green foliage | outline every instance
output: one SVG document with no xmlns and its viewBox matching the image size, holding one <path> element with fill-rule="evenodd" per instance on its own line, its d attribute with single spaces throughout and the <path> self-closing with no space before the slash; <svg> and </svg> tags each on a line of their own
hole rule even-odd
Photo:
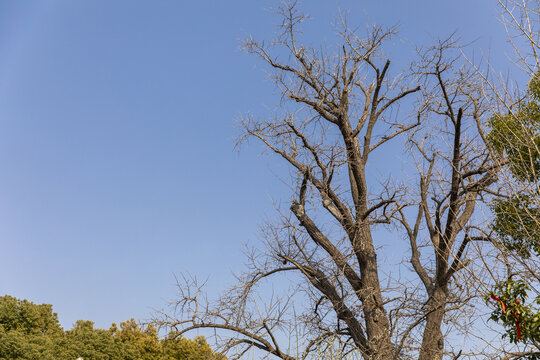
<svg viewBox="0 0 540 360">
<path fill-rule="evenodd" d="M 184 338 L 175 332 L 171 332 L 162 342 L 163 348 L 163 360 L 171 360 L 175 359 L 190 360 L 226 360 L 225 356 L 218 353 L 214 353 L 204 337 L 198 336 L 192 340 Z"/>
<path fill-rule="evenodd" d="M 59 324 L 57 314 L 52 312 L 52 305 L 37 305 L 26 300 L 19 300 L 8 295 L 0 298 L 0 360 L 42 360 L 75 359 L 81 357 L 86 360 L 226 360 L 225 356 L 213 352 L 204 337 L 197 337 L 193 340 L 185 338 L 174 332 L 169 333 L 165 339 L 160 339 L 156 328 L 151 325 L 141 326 L 133 319 L 121 323 L 119 328 L 114 322 L 109 330 L 95 329 L 93 321 L 78 320 L 70 331 L 64 331 Z"/>
<path fill-rule="evenodd" d="M 537 185 L 540 179 L 540 73 L 530 81 L 528 94 L 530 100 L 519 105 L 515 113 L 503 115 L 497 114 L 491 118 L 489 124 L 491 129 L 488 135 L 488 139 L 495 150 L 507 160 L 510 172 L 517 182 L 521 182 L 528 190 L 528 194 L 515 194 L 512 198 L 496 200 L 491 206 L 495 216 L 493 228 L 500 236 L 504 244 L 509 250 L 518 252 L 521 256 L 529 257 L 532 251 L 540 256 L 540 215 L 539 202 L 540 196 Z"/>
<path fill-rule="evenodd" d="M 505 154 L 509 162 L 510 169 L 514 177 L 521 181 L 530 181 L 534 182 L 538 180 L 540 175 L 540 79 L 540 73 L 529 82 L 528 94 L 530 101 L 521 103 L 517 105 L 517 111 L 505 115 L 497 114 L 490 119 L 489 124 L 491 130 L 488 135 L 488 139 L 496 151 Z"/>
<path fill-rule="evenodd" d="M 529 82 L 528 99 L 521 102 L 514 113 L 505 115 L 497 114 L 491 118 L 489 124 L 491 128 L 488 139 L 495 150 L 505 161 L 517 187 L 510 198 L 498 199 L 493 202 L 491 207 L 494 214 L 492 228 L 497 233 L 506 249 L 524 258 L 540 255 L 540 192 L 538 191 L 540 183 L 540 72 Z M 518 342 L 540 344 L 540 296 L 537 296 L 534 302 L 527 304 L 526 301 L 531 289 L 526 281 L 509 279 L 496 285 L 492 294 L 485 298 L 495 306 L 490 319 L 504 325 L 507 333 L 502 337 L 508 337 L 513 344 Z M 530 359 L 540 359 L 540 355 L 534 354 Z M 521 339 L 518 335 L 518 327 L 521 331 Z"/>
<path fill-rule="evenodd" d="M 109 336 L 116 341 L 124 345 L 126 352 L 135 355 L 137 359 L 144 360 L 161 359 L 162 345 L 160 340 L 157 334 L 157 330 L 151 325 L 145 328 L 141 328 L 133 318 L 128 321 L 120 323 L 120 329 L 113 323 L 108 332 Z"/>
<path fill-rule="evenodd" d="M 540 296 L 534 302 L 527 304 L 528 294 L 530 287 L 524 280 L 509 280 L 496 284 L 493 294 L 486 296 L 486 302 L 495 307 L 490 319 L 502 324 L 507 328 L 507 332 L 503 336 L 503 338 L 509 337 L 510 342 L 514 343 L 531 341 L 536 342 L 540 342 L 540 314 L 538 306 L 540 303 Z M 518 325 L 521 332 L 521 339 L 518 338 Z M 496 300 L 491 297 L 492 295 L 501 300 Z"/>
<path fill-rule="evenodd" d="M 40 334 L 44 335 L 61 333 L 62 329 L 59 324 L 57 314 L 52 312 L 52 306 L 47 304 L 36 305 L 26 300 L 19 300 L 8 295 L 0 298 L 0 324 L 6 332 L 15 330 L 27 335 L 33 334 L 35 335 Z"/>
<path fill-rule="evenodd" d="M 75 359 L 79 357 L 86 359 L 104 360 L 109 359 L 137 359 L 135 351 L 130 351 L 129 347 L 114 339 L 108 331 L 100 329 L 94 329 L 94 325 L 92 321 L 77 320 L 72 330 L 66 331 L 63 346 L 60 347 L 72 358 Z"/>
<path fill-rule="evenodd" d="M 540 252 L 540 229 L 538 222 L 540 218 L 540 210 L 535 206 L 538 200 L 529 195 L 521 194 L 509 199 L 496 199 L 492 205 L 492 210 L 495 216 L 492 226 L 493 230 L 498 234 L 507 249 L 519 253 L 522 257 L 529 258 L 532 251 L 538 255 Z"/>
<path fill-rule="evenodd" d="M 42 360 L 53 360 L 58 358 L 55 352 L 55 340 L 64 332 L 58 323 L 57 314 L 52 312 L 52 306 L 44 304 L 40 305 L 36 305 L 26 300 L 20 300 L 10 296 L 0 297 L 0 359 Z"/>
</svg>

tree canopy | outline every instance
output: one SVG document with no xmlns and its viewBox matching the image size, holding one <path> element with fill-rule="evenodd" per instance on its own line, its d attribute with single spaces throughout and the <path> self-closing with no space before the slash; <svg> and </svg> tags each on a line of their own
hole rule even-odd
<svg viewBox="0 0 540 360">
<path fill-rule="evenodd" d="M 519 252 L 522 256 L 529 257 L 533 253 L 540 256 L 540 210 L 538 202 L 540 194 L 538 187 L 534 186 L 540 181 L 540 74 L 532 78 L 528 85 L 527 98 L 516 105 L 516 111 L 505 114 L 497 114 L 491 118 L 489 123 L 491 130 L 488 137 L 493 147 L 505 160 L 510 174 L 516 182 L 532 191 L 514 193 L 509 197 L 496 199 L 492 207 L 495 217 L 493 228 L 502 239 L 503 243 L 509 250 Z"/>
<path fill-rule="evenodd" d="M 510 190 L 507 196 L 495 199 L 492 206 L 494 216 L 492 227 L 505 249 L 517 255 L 517 259 L 540 256 L 540 175 L 540 72 L 530 80 L 526 94 L 515 106 L 515 110 L 504 114 L 495 114 L 489 121 L 490 130 L 488 139 L 506 167 L 510 181 Z M 487 299 L 496 300 L 496 307 L 490 319 L 501 322 L 507 330 L 505 335 L 513 342 L 531 342 L 539 348 L 540 342 L 540 294 L 536 293 L 536 298 L 530 301 L 532 286 L 532 282 L 540 280 L 533 270 L 525 274 L 521 272 L 510 273 L 507 280 L 499 282 Z"/>
</svg>

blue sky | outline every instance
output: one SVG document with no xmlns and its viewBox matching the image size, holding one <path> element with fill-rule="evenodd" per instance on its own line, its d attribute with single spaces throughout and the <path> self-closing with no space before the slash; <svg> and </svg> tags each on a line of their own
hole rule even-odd
<svg viewBox="0 0 540 360">
<path fill-rule="evenodd" d="M 261 117 L 279 100 L 275 90 L 266 77 L 264 64 L 239 50 L 240 40 L 250 34 L 260 39 L 272 39 L 277 18 L 268 11 L 278 1 L 195 1 L 173 0 L 147 1 L 119 0 L 65 1 L 34 1 L 0 0 L 0 293 L 53 305 L 66 329 L 78 319 L 90 319 L 100 328 L 129 318 L 148 319 L 152 308 L 162 308 L 175 294 L 173 274 L 191 273 L 209 280 L 209 291 L 215 293 L 234 280 L 230 272 L 243 269 L 243 243 L 257 241 L 258 223 L 273 214 L 272 201 L 288 200 L 288 190 L 275 175 L 286 172 L 281 161 L 261 154 L 259 145 L 244 147 L 239 155 L 234 149 L 235 119 L 247 111 Z M 304 1 L 302 7 L 314 17 L 306 29 L 306 37 L 312 44 L 333 38 L 331 23 L 339 7 L 350 10 L 350 23 L 361 25 L 369 21 L 390 25 L 400 24 L 401 32 L 388 49 L 399 62 L 409 60 L 413 52 L 412 44 L 429 45 L 433 37 L 445 37 L 456 29 L 464 41 L 477 40 L 473 47 L 476 57 L 489 50 L 496 61 L 504 58 L 504 29 L 497 21 L 494 1 L 483 0 L 425 1 L 321 1 Z"/>
</svg>

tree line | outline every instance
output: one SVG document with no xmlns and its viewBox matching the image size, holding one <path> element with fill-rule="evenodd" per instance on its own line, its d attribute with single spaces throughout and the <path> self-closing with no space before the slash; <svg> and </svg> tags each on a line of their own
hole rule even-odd
<svg viewBox="0 0 540 360">
<path fill-rule="evenodd" d="M 175 332 L 169 332 L 164 338 L 160 338 L 156 328 L 151 325 L 141 326 L 133 319 L 123 322 L 118 325 L 113 323 L 108 330 L 94 328 L 94 322 L 86 320 L 78 320 L 71 330 L 66 331 L 60 326 L 57 314 L 53 312 L 52 305 L 46 304 L 36 304 L 7 295 L 0 297 L 0 360 L 56 360 L 60 359 L 73 360 L 80 358 L 87 360 L 226 360 L 226 357 L 213 351 L 202 335 L 193 339 L 188 339 Z"/>
</svg>

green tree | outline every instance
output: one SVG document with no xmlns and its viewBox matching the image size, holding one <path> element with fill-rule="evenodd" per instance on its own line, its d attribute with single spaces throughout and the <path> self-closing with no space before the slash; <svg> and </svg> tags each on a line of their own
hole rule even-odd
<svg viewBox="0 0 540 360">
<path fill-rule="evenodd" d="M 80 357 L 87 360 L 226 360 L 224 356 L 213 352 L 204 337 L 198 337 L 192 340 L 183 338 L 176 333 L 172 332 L 164 339 L 159 338 L 156 328 L 152 325 L 141 326 L 133 319 L 120 323 L 119 327 L 113 323 L 109 330 L 95 329 L 93 321 L 83 320 L 78 320 L 71 330 L 64 331 L 59 323 L 57 314 L 52 311 L 52 306 L 47 304 L 38 305 L 26 300 L 20 300 L 7 295 L 0 298 L 0 360 L 42 360 L 75 359 Z"/>
<path fill-rule="evenodd" d="M 530 82 L 528 89 L 528 100 L 517 106 L 517 111 L 502 115 L 498 114 L 491 118 L 489 124 L 491 129 L 488 138 L 496 152 L 506 160 L 509 172 L 521 189 L 527 189 L 527 191 L 515 191 L 513 196 L 496 200 L 492 206 L 495 216 L 493 228 L 500 236 L 504 244 L 509 250 L 518 252 L 525 257 L 530 257 L 532 252 L 540 256 L 540 227 L 539 188 L 536 186 L 540 180 L 540 78 L 537 74 Z"/>
<path fill-rule="evenodd" d="M 9 331 L 16 330 L 28 335 L 33 334 L 49 335 L 54 334 L 58 334 L 63 331 L 59 324 L 57 314 L 52 311 L 52 305 L 46 304 L 37 305 L 26 300 L 20 300 L 8 295 L 0 297 L 0 323 L 5 331 Z"/>
<path fill-rule="evenodd" d="M 528 85 L 528 90 L 525 98 L 517 104 L 516 110 L 505 114 L 497 114 L 491 118 L 488 139 L 494 150 L 506 165 L 511 184 L 509 196 L 496 199 L 492 205 L 494 217 L 492 228 L 507 251 L 525 259 L 536 258 L 540 255 L 540 105 L 540 73 L 532 78 Z M 538 347 L 540 343 L 540 295 L 532 296 L 531 282 L 539 279 L 532 268 L 532 275 L 514 280 L 514 276 L 498 283 L 491 294 L 486 297 L 495 307 L 490 318 L 504 325 L 506 329 L 505 337 L 508 336 L 511 342 L 533 343 Z M 530 358 L 540 358 L 536 353 Z"/>
<path fill-rule="evenodd" d="M 57 338 L 62 336 L 63 331 L 58 322 L 57 314 L 52 311 L 52 306 L 47 304 L 37 305 L 26 300 L 20 300 L 8 295 L 0 297 L 0 359 L 5 359 L 52 360 L 57 358 L 54 349 L 54 343 Z"/>
<path fill-rule="evenodd" d="M 117 341 L 124 345 L 126 351 L 132 354 L 136 354 L 136 358 L 142 360 L 161 359 L 162 349 L 162 344 L 157 334 L 157 330 L 152 325 L 145 327 L 140 327 L 134 319 L 129 320 L 121 323 L 119 329 L 114 322 L 109 330 L 109 334 Z"/>
<path fill-rule="evenodd" d="M 128 343 L 124 343 L 113 337 L 109 331 L 101 329 L 94 329 L 94 324 L 92 321 L 78 320 L 75 324 L 72 330 L 66 331 L 66 341 L 61 347 L 70 357 L 75 359 L 79 357 L 85 359 L 100 360 L 117 359 L 134 360 L 139 359 L 138 354 L 133 344 Z"/>
<path fill-rule="evenodd" d="M 142 327 L 133 319 L 121 323 L 119 329 L 115 323 L 111 327 L 109 331 L 113 338 L 119 341 L 126 346 L 126 350 L 137 354 L 137 359 L 146 360 L 152 360 L 156 359 L 163 360 L 226 360 L 225 356 L 218 353 L 214 353 L 204 337 L 199 336 L 194 339 L 187 339 L 172 330 L 163 340 L 159 339 L 156 328 L 152 325 Z"/>
<path fill-rule="evenodd" d="M 200 336 L 195 337 L 195 339 L 187 339 L 175 332 L 170 332 L 168 336 L 162 341 L 163 349 L 163 360 L 226 360 L 225 356 L 221 354 L 213 352 L 209 345 L 204 337 Z"/>
</svg>

